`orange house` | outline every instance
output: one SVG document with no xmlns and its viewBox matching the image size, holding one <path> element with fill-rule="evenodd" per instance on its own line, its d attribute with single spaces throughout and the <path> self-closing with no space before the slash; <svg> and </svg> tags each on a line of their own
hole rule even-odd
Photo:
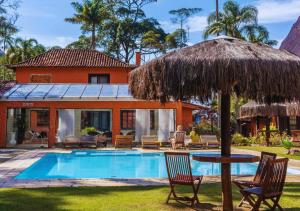
<svg viewBox="0 0 300 211">
<path fill-rule="evenodd" d="M 137 65 L 131 65 L 112 58 L 100 52 L 93 50 L 86 50 L 56 49 L 45 53 L 21 63 L 9 67 L 15 71 L 17 83 L 2 93 L 0 100 L 0 119 L 1 123 L 0 134 L 0 147 L 14 146 L 16 144 L 37 143 L 42 142 L 47 143 L 49 148 L 64 140 L 68 136 L 81 136 L 90 126 L 103 133 L 113 141 L 116 134 L 135 134 L 135 140 L 139 142 L 142 135 L 157 135 L 160 141 L 167 141 L 169 132 L 175 130 L 176 125 L 182 124 L 186 129 L 192 122 L 192 111 L 202 109 L 201 106 L 183 102 L 172 102 L 164 104 L 154 101 L 145 101 L 134 99 L 128 91 L 128 75 L 140 62 L 140 53 L 136 56 Z"/>
</svg>

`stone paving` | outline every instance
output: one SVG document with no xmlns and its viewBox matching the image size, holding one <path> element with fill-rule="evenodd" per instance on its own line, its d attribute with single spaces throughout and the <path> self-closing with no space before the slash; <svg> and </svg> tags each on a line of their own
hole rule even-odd
<svg viewBox="0 0 300 211">
<path fill-rule="evenodd" d="M 72 150 L 54 149 L 36 149 L 34 150 L 26 150 L 22 153 L 12 158 L 7 161 L 0 164 L 0 188 L 29 188 L 52 187 L 68 187 L 91 186 L 143 186 L 164 185 L 168 185 L 168 179 L 155 179 L 151 178 L 145 179 L 62 179 L 40 180 L 37 179 L 33 180 L 17 180 L 13 178 L 22 171 L 30 166 L 38 160 L 44 155 L 49 152 L 56 153 L 70 153 Z M 205 176 L 203 181 L 204 183 L 219 182 L 221 178 L 218 176 Z M 300 175 L 288 175 L 287 180 L 289 182 L 300 182 Z M 295 162 L 296 166 L 288 166 L 291 167 L 300 167 L 299 163 Z M 251 179 L 251 176 L 243 176 L 244 179 Z M 237 176 L 233 176 L 233 179 L 239 178 Z M 149 150 L 146 151 L 150 152 Z"/>
</svg>

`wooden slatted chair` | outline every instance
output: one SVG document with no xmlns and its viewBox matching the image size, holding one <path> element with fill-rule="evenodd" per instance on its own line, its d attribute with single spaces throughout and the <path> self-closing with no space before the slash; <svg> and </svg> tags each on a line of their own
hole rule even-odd
<svg viewBox="0 0 300 211">
<path fill-rule="evenodd" d="M 266 175 L 260 187 L 255 187 L 247 188 L 240 190 L 241 193 L 244 197 L 246 201 L 248 201 L 251 206 L 253 211 L 258 211 L 260 206 L 262 202 L 270 208 L 270 210 L 274 210 L 277 208 L 282 211 L 283 211 L 282 207 L 279 205 L 279 201 L 282 194 L 285 182 L 287 170 L 288 162 L 289 158 L 281 158 L 283 159 L 269 160 L 267 162 L 266 171 Z M 273 205 L 270 204 L 267 200 L 271 201 Z"/>
<path fill-rule="evenodd" d="M 267 162 L 270 158 L 272 160 L 276 159 L 276 154 L 274 153 L 265 152 L 261 152 L 261 159 L 260 159 L 256 173 L 252 181 L 236 180 L 233 181 L 234 184 L 241 190 L 245 188 L 250 188 L 256 186 L 260 186 L 263 181 L 264 176 L 266 173 L 266 166 Z M 241 207 L 245 201 L 245 198 L 243 198 L 238 206 Z"/>
<path fill-rule="evenodd" d="M 116 135 L 115 140 L 115 148 L 130 148 L 131 150 L 133 143 L 133 136 L 131 135 Z"/>
<path fill-rule="evenodd" d="M 195 202 L 199 204 L 199 200 L 197 195 L 203 176 L 193 176 L 192 173 L 190 159 L 190 154 L 185 152 L 165 152 L 165 157 L 168 175 L 170 185 L 170 189 L 171 189 L 167 199 L 166 203 L 169 203 L 170 198 L 179 202 L 190 202 L 192 207 L 195 206 Z M 175 192 L 175 185 L 187 185 L 192 187 L 193 192 L 193 196 L 191 197 L 179 197 Z M 173 196 L 172 198 L 170 197 Z"/>
<path fill-rule="evenodd" d="M 158 136 L 152 135 L 144 135 L 141 137 L 142 147 L 144 149 L 149 148 L 156 149 L 160 149 L 160 142 L 158 142 Z"/>
<path fill-rule="evenodd" d="M 184 131 L 180 132 L 176 131 L 178 132 L 175 132 L 172 139 L 171 138 L 171 143 L 172 149 L 183 148 L 185 148 L 185 137 L 186 133 L 185 135 L 186 132 Z"/>
</svg>

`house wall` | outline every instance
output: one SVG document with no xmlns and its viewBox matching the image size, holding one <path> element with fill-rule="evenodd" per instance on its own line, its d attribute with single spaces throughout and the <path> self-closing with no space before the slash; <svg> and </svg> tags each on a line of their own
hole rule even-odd
<svg viewBox="0 0 300 211">
<path fill-rule="evenodd" d="M 187 107 L 183 107 L 182 110 L 182 125 L 184 129 L 190 128 L 188 127 L 192 124 L 190 123 L 193 123 L 193 118 L 192 113 L 193 109 Z"/>
<path fill-rule="evenodd" d="M 8 108 L 44 108 L 49 109 L 50 113 L 50 124 L 48 136 L 48 143 L 49 147 L 55 146 L 56 140 L 56 135 L 58 126 L 57 115 L 57 109 L 112 109 L 112 131 L 113 143 L 115 135 L 120 134 L 120 110 L 125 109 L 176 109 L 176 125 L 181 124 L 185 126 L 190 124 L 192 119 L 192 111 L 190 107 L 186 108 L 183 103 L 179 102 L 172 102 L 164 104 L 163 105 L 159 102 L 135 101 L 78 101 L 66 101 L 62 102 L 48 101 L 25 102 L 19 101 L 2 101 L 0 104 L 0 119 L 1 123 L 0 134 L 0 147 L 6 147 L 6 117 Z"/>
<path fill-rule="evenodd" d="M 110 74 L 110 83 L 118 84 L 119 83 L 128 83 L 128 74 L 131 69 L 129 68 L 95 68 L 87 67 L 89 68 L 69 67 L 24 67 L 16 69 L 16 80 L 20 83 L 29 83 L 32 75 L 51 75 L 51 83 L 88 83 L 88 74 Z"/>
</svg>

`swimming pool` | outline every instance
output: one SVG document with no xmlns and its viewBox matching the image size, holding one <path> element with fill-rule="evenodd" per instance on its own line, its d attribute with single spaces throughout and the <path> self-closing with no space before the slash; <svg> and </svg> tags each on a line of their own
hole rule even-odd
<svg viewBox="0 0 300 211">
<path fill-rule="evenodd" d="M 97 151 L 89 150 L 87 151 L 74 151 L 71 153 L 49 153 L 45 155 L 39 160 L 16 176 L 15 179 L 72 179 L 95 178 L 122 178 L 126 179 L 133 178 L 166 178 L 167 176 L 164 155 L 162 152 L 149 153 L 145 153 L 138 151 Z M 220 164 L 199 162 L 191 160 L 192 170 L 194 175 L 220 175 Z M 234 163 L 231 170 L 233 175 L 252 175 L 256 172 L 257 164 L 255 163 L 246 163 L 240 164 Z M 289 169 L 289 173 L 296 174 L 300 174 L 300 171 Z M 213 152 L 195 152 L 191 154 L 208 154 Z"/>
</svg>

